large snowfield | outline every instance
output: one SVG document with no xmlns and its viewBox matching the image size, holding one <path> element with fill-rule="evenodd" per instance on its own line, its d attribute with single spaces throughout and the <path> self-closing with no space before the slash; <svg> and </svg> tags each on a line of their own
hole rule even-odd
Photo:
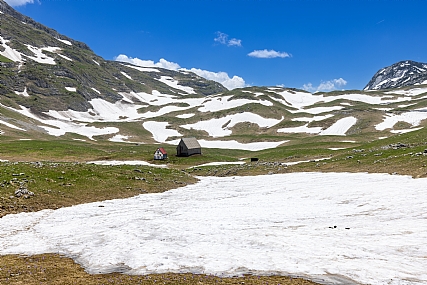
<svg viewBox="0 0 427 285">
<path fill-rule="evenodd" d="M 427 284 L 427 180 L 386 174 L 344 173 L 293 173 L 250 177 L 201 177 L 199 183 L 158 194 L 146 194 L 131 198 L 92 203 L 54 210 L 8 215 L 0 219 L 0 254 L 26 254 L 59 253 L 73 258 L 91 273 L 118 271 L 134 274 L 143 274 L 161 272 L 188 272 L 232 276 L 246 273 L 263 274 L 280 274 L 305 277 L 328 284 L 334 283 L 349 284 Z"/>
</svg>

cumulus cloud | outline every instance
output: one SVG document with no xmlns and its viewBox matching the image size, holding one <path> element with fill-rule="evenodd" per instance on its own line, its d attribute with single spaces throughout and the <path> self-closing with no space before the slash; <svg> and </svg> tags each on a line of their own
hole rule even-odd
<svg viewBox="0 0 427 285">
<path fill-rule="evenodd" d="M 280 52 L 273 50 L 269 50 L 266 49 L 262 50 L 255 50 L 247 55 L 251 57 L 262 58 L 275 58 L 279 57 L 280 58 L 285 58 L 290 57 L 292 56 L 288 53 L 284 52 Z"/>
<path fill-rule="evenodd" d="M 176 71 L 180 70 L 183 71 L 189 71 L 194 73 L 206 79 L 215 81 L 221 84 L 225 87 L 230 90 L 237 88 L 241 88 L 246 86 L 244 79 L 236 75 L 230 78 L 226 72 L 213 72 L 205 70 L 194 68 L 189 69 L 181 68 L 179 64 L 172 62 L 170 62 L 162 58 L 156 63 L 151 60 L 142 60 L 138 58 L 132 58 L 122 54 L 114 58 L 116 61 L 125 62 L 133 64 L 137 66 L 146 67 L 154 67 L 163 68 Z"/>
<path fill-rule="evenodd" d="M 215 81 L 220 83 L 225 87 L 230 90 L 237 88 L 242 88 L 246 86 L 246 84 L 243 78 L 235 75 L 231 79 L 229 76 L 226 72 L 212 72 L 210 71 L 193 68 L 192 68 L 187 71 L 190 71 L 206 79 Z"/>
<path fill-rule="evenodd" d="M 326 81 L 322 81 L 317 87 L 313 86 L 312 83 L 308 83 L 303 85 L 302 89 L 303 89 L 310 92 L 317 92 L 321 91 L 326 92 L 335 90 L 346 85 L 347 81 L 342 78 L 338 78 L 340 79 L 335 79 Z"/>
<path fill-rule="evenodd" d="M 229 39 L 229 36 L 226 34 L 218 31 L 217 33 L 216 31 L 216 38 L 214 38 L 214 41 L 228 46 L 236 46 L 240 47 L 242 46 L 241 41 L 240 39 L 233 38 Z"/>
<path fill-rule="evenodd" d="M 126 55 L 121 54 L 115 58 L 116 61 L 125 62 L 133 64 L 137 66 L 146 67 L 155 67 L 167 69 L 176 71 L 180 68 L 179 64 L 172 62 L 170 62 L 162 58 L 156 64 L 154 61 L 150 60 L 142 60 L 138 58 L 134 58 L 126 56 Z"/>
<path fill-rule="evenodd" d="M 34 0 L 6 0 L 4 1 L 10 5 L 10 6 L 14 6 L 14 7 L 18 6 L 22 6 L 27 4 L 27 3 L 31 4 L 34 3 Z"/>
</svg>

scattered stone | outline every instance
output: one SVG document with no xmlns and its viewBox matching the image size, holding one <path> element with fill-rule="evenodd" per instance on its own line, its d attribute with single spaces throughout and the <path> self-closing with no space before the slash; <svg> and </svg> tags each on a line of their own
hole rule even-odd
<svg viewBox="0 0 427 285">
<path fill-rule="evenodd" d="M 19 187 L 15 192 L 15 197 L 19 198 L 20 197 L 29 198 L 35 195 L 34 194 L 34 193 L 30 191 L 25 187 L 23 186 Z"/>
<path fill-rule="evenodd" d="M 409 147 L 408 146 L 407 144 L 399 143 L 401 142 L 394 144 L 390 144 L 389 147 L 391 147 L 393 149 L 397 149 Z"/>
<path fill-rule="evenodd" d="M 139 180 L 143 181 L 147 180 L 143 177 L 138 177 L 136 176 L 132 178 L 135 180 Z"/>
</svg>

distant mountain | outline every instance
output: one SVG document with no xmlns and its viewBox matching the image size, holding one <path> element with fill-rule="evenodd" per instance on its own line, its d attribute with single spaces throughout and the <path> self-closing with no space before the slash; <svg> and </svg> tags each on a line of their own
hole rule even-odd
<svg viewBox="0 0 427 285">
<path fill-rule="evenodd" d="M 363 90 L 376 90 L 394 88 L 417 85 L 422 84 L 427 84 L 427 64 L 408 60 L 396 63 L 388 67 L 383 68 L 377 72 Z"/>
<path fill-rule="evenodd" d="M 311 93 L 298 89 L 274 87 L 251 87 L 228 90 L 219 83 L 207 80 L 187 71 L 174 71 L 153 67 L 140 67 L 126 63 L 106 60 L 96 54 L 85 44 L 69 38 L 22 15 L 0 0 L 0 142 L 15 142 L 19 140 L 51 140 L 54 136 L 61 139 L 84 141 L 102 141 L 176 145 L 181 137 L 196 137 L 203 148 L 217 148 L 251 150 L 258 150 L 285 145 L 298 146 L 302 144 L 319 145 L 334 150 L 353 147 L 354 143 L 375 140 L 422 129 L 427 125 L 427 86 L 395 87 L 427 83 L 426 64 L 405 61 L 379 71 L 365 90 L 392 88 L 397 89 L 371 92 L 356 90 Z"/>
<path fill-rule="evenodd" d="M 96 54 L 85 44 L 69 38 L 17 12 L 2 0 L 0 0 L 0 103 L 7 105 L 19 104 L 28 108 L 37 113 L 52 110 L 65 110 L 86 111 L 92 107 L 89 101 L 96 98 L 101 98 L 112 103 L 122 100 L 121 92 L 145 92 L 150 93 L 154 90 L 161 92 L 166 92 L 180 96 L 201 97 L 227 91 L 221 84 L 205 79 L 190 72 L 179 72 L 157 68 L 143 68 L 118 62 L 105 60 Z"/>
</svg>

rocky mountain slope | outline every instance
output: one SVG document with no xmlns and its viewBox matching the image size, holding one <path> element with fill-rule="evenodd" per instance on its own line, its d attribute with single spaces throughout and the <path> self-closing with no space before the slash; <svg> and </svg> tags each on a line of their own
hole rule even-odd
<svg viewBox="0 0 427 285">
<path fill-rule="evenodd" d="M 248 150 L 254 151 L 281 146 L 317 145 L 334 150 L 352 147 L 354 143 L 370 141 L 419 130 L 424 127 L 427 116 L 427 86 L 422 78 L 425 65 L 408 62 L 404 62 L 382 70 L 365 91 L 352 90 L 313 94 L 302 90 L 274 87 L 249 87 L 229 91 L 218 83 L 206 80 L 190 72 L 178 72 L 156 68 L 144 68 L 123 63 L 107 61 L 93 53 L 88 46 L 59 34 L 16 12 L 0 0 L 0 141 L 27 140 L 31 139 L 50 140 L 54 138 L 91 142 L 96 141 L 159 144 L 176 144 L 180 137 L 195 136 L 203 147 Z M 409 84 L 417 85 L 385 90 L 375 90 Z"/>
<path fill-rule="evenodd" d="M 143 69 L 130 65 L 111 61 L 107 61 L 93 53 L 86 44 L 73 40 L 54 31 L 15 11 L 2 0 L 0 0 L 0 87 L 1 103 L 11 105 L 13 102 L 26 107 L 37 113 L 50 110 L 67 110 L 86 111 L 92 106 L 88 103 L 91 99 L 100 98 L 112 103 L 121 99 L 120 92 L 150 92 L 155 89 L 161 92 L 167 92 L 179 95 L 200 97 L 220 92 L 227 91 L 224 87 L 218 83 L 210 81 L 188 72 L 176 72 L 159 68 Z"/>
<path fill-rule="evenodd" d="M 377 72 L 363 90 L 375 90 L 395 88 L 423 84 L 427 84 L 427 63 L 421 63 L 413 61 L 408 60 L 396 63 L 388 67 L 383 68 Z"/>
</svg>

